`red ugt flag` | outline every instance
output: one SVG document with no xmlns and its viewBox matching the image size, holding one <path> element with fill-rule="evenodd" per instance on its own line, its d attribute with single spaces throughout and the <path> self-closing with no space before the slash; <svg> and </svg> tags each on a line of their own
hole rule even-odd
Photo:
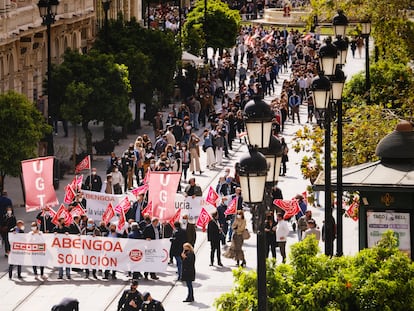
<svg viewBox="0 0 414 311">
<path fill-rule="evenodd" d="M 179 221 L 179 220 L 181 216 L 181 208 L 178 208 L 174 216 L 169 220 L 169 224 L 173 229 L 175 228 L 174 225 L 175 222 Z"/>
<path fill-rule="evenodd" d="M 147 213 L 152 219 L 153 212 L 152 205 L 152 201 L 150 201 L 147 205 L 142 211 L 142 215 L 146 215 Z"/>
<path fill-rule="evenodd" d="M 130 209 L 130 202 L 128 196 L 124 196 L 126 197 L 117 204 L 114 209 L 117 213 L 121 214 L 122 212 L 125 213 Z"/>
<path fill-rule="evenodd" d="M 58 223 L 59 218 L 64 217 L 65 219 L 65 226 L 69 226 L 71 224 L 72 220 L 72 216 L 63 204 L 62 203 L 60 207 L 58 210 L 54 216 L 53 215 L 52 221 L 56 226 Z"/>
<path fill-rule="evenodd" d="M 206 199 L 206 202 L 214 206 L 215 207 L 217 207 L 217 201 L 219 198 L 219 196 L 215 190 L 210 186 L 209 189 Z"/>
<path fill-rule="evenodd" d="M 75 173 L 77 173 L 83 170 L 90 169 L 91 169 L 91 166 L 90 155 L 89 155 L 85 157 L 80 163 L 76 165 L 75 169 Z"/>
<path fill-rule="evenodd" d="M 293 216 L 294 216 L 300 212 L 301 211 L 297 200 L 295 199 L 291 199 L 290 201 L 286 200 L 276 199 L 272 203 L 279 207 L 285 211 L 284 219 L 288 219 Z"/>
<path fill-rule="evenodd" d="M 123 228 L 126 222 L 126 220 L 125 215 L 123 211 L 122 210 L 119 216 L 119 219 L 117 229 L 118 231 L 122 231 Z"/>
<path fill-rule="evenodd" d="M 53 171 L 54 157 L 43 157 L 34 159 L 26 160 L 21 162 L 23 175 L 25 193 L 26 195 L 26 212 L 29 212 L 41 209 L 45 207 L 49 207 L 59 204 L 53 185 Z"/>
<path fill-rule="evenodd" d="M 199 215 L 196 225 L 201 228 L 202 228 L 203 232 L 205 231 L 208 224 L 212 218 L 211 216 L 203 206 Z"/>
<path fill-rule="evenodd" d="M 65 186 L 65 194 L 63 202 L 67 204 L 70 204 L 75 198 L 75 193 L 74 189 L 73 189 L 71 184 L 67 184 L 69 185 Z"/>
<path fill-rule="evenodd" d="M 102 216 L 102 220 L 106 223 L 104 224 L 108 224 L 110 221 L 115 215 L 115 213 L 113 207 L 111 203 L 109 203 L 105 211 Z"/>
<path fill-rule="evenodd" d="M 145 184 L 143 185 L 131 190 L 132 194 L 133 194 L 137 197 L 138 195 L 142 193 L 144 194 L 148 191 L 149 187 L 149 185 L 147 184 Z"/>
<path fill-rule="evenodd" d="M 158 172 L 151 172 L 149 179 L 149 196 L 148 201 L 152 201 L 153 211 L 153 216 L 158 218 L 161 222 L 170 220 L 174 215 L 176 211 L 175 206 L 175 200 L 177 188 L 181 177 L 181 172 Z"/>
<path fill-rule="evenodd" d="M 236 197 L 232 199 L 224 213 L 225 215 L 229 215 L 236 214 L 237 212 L 237 199 Z"/>
<path fill-rule="evenodd" d="M 72 208 L 70 212 L 73 218 L 76 215 L 81 216 L 86 214 L 85 210 L 78 204 Z"/>
</svg>

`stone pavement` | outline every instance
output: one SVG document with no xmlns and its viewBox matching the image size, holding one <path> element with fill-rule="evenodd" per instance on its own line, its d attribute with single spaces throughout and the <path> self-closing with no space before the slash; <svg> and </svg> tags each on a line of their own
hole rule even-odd
<svg viewBox="0 0 414 311">
<path fill-rule="evenodd" d="M 119 279 L 107 281 L 101 280 L 84 279 L 82 274 L 72 272 L 72 280 L 57 280 L 57 270 L 46 268 L 47 280 L 42 280 L 34 277 L 30 267 L 23 267 L 23 280 L 8 280 L 7 273 L 7 260 L 2 249 L 0 256 L 0 297 L 1 305 L 0 310 L 22 310 L 41 311 L 48 310 L 63 297 L 76 297 L 80 302 L 80 310 L 116 310 L 117 302 L 123 290 L 129 287 L 128 278 L 124 273 L 118 273 Z M 166 310 L 214 310 L 213 303 L 216 298 L 233 287 L 232 269 L 236 268 L 235 261 L 223 258 L 224 267 L 209 267 L 209 253 L 210 249 L 205 233 L 198 231 L 196 246 L 196 281 L 194 282 L 195 302 L 191 303 L 183 303 L 187 290 L 184 283 L 176 282 L 176 266 L 168 266 L 166 273 L 160 275 L 160 279 L 156 281 L 148 280 L 141 280 L 139 287 L 140 292 L 150 291 L 154 298 L 163 301 Z M 290 147 L 287 176 L 279 178 L 279 184 L 285 198 L 290 198 L 304 191 L 309 182 L 301 177 L 300 163 L 303 153 L 296 154 Z M 233 167 L 240 157 L 247 153 L 247 147 L 236 140 L 231 155 L 231 159 L 217 170 L 207 170 L 201 175 L 194 175 L 204 192 L 211 185 L 215 186 L 224 167 Z M 358 249 L 358 232 L 356 223 L 345 217 L 344 222 L 344 254 L 354 254 Z M 6 181 L 6 188 L 16 207 L 17 206 L 23 203 L 19 179 L 9 177 Z M 244 247 L 248 270 L 256 268 L 256 237 L 253 233 L 251 238 L 245 242 Z M 364 59 L 353 59 L 349 55 L 347 64 L 344 69 L 349 77 L 364 68 Z M 293 124 L 288 120 L 283 134 L 289 146 L 295 132 L 305 124 Z M 97 167 L 99 173 L 103 178 L 106 166 L 106 157 L 94 157 L 93 166 Z M 64 138 L 61 131 L 55 138 L 56 146 L 63 146 L 57 148 L 65 148 L 71 146 L 72 138 Z M 24 208 L 17 207 L 16 212 L 18 218 L 24 219 L 26 223 L 33 220 L 36 213 L 26 213 Z M 324 217 L 323 208 L 316 208 L 310 207 L 317 224 L 321 226 Z M 116 148 L 116 154 L 121 154 L 127 147 L 129 143 L 135 139 L 135 135 L 130 135 L 127 140 L 123 140 Z M 67 176 L 60 183 L 60 187 L 57 192 L 59 200 L 63 198 L 63 188 L 73 177 Z M 288 253 L 291 245 L 297 241 L 297 235 L 291 230 L 288 240 Z M 94 140 L 99 140 L 102 133 L 97 126 L 93 126 Z M 152 129 L 144 122 L 144 126 L 140 133 L 147 133 L 152 135 Z M 300 112 L 302 121 L 306 120 L 306 107 L 302 106 Z M 201 165 L 205 168 L 205 154 L 201 153 Z M 277 85 L 276 95 L 280 93 L 281 83 Z M 278 262 L 282 261 L 278 250 L 277 255 Z M 266 97 L 265 101 L 270 101 L 274 97 Z M 289 75 L 281 75 L 282 80 Z M 323 193 L 321 193 L 321 200 L 323 204 Z M 323 242 L 319 244 L 323 251 Z M 248 226 L 251 230 L 251 221 Z M 250 213 L 245 214 L 250 218 Z"/>
</svg>

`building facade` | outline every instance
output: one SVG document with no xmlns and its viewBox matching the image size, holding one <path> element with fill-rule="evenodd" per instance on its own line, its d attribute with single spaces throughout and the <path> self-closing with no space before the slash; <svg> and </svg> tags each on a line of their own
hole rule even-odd
<svg viewBox="0 0 414 311">
<path fill-rule="evenodd" d="M 35 103 L 44 93 L 44 82 L 47 71 L 47 35 L 46 26 L 43 26 L 36 0 L 0 0 L 0 92 L 4 93 L 11 89 L 26 96 Z M 85 53 L 91 48 L 98 29 L 102 26 L 104 15 L 101 0 L 61 0 L 59 4 L 55 23 L 51 25 L 51 62 L 57 65 L 63 61 L 63 54 L 67 48 Z M 139 0 L 113 0 L 108 13 L 110 19 L 116 19 L 120 11 L 127 20 L 133 17 L 141 20 L 141 9 Z M 47 104 L 42 112 L 46 115 Z"/>
</svg>

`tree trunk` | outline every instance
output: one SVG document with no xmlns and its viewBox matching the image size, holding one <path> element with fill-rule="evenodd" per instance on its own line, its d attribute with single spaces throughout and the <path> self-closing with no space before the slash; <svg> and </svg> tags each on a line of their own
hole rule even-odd
<svg viewBox="0 0 414 311">
<path fill-rule="evenodd" d="M 88 126 L 88 122 L 82 122 L 82 126 L 85 136 L 86 143 L 86 147 L 87 153 L 91 155 L 93 154 L 92 149 L 92 133 L 90 130 Z"/>
</svg>

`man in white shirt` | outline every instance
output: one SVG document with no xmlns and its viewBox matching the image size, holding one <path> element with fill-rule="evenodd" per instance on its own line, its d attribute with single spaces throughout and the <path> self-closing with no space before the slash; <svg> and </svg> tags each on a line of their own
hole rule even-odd
<svg viewBox="0 0 414 311">
<path fill-rule="evenodd" d="M 282 262 L 285 263 L 286 261 L 286 245 L 287 237 L 289 233 L 289 229 L 287 223 L 283 218 L 283 217 L 282 213 L 277 213 L 277 217 L 276 236 L 276 247 L 279 247 L 282 258 Z"/>
</svg>

